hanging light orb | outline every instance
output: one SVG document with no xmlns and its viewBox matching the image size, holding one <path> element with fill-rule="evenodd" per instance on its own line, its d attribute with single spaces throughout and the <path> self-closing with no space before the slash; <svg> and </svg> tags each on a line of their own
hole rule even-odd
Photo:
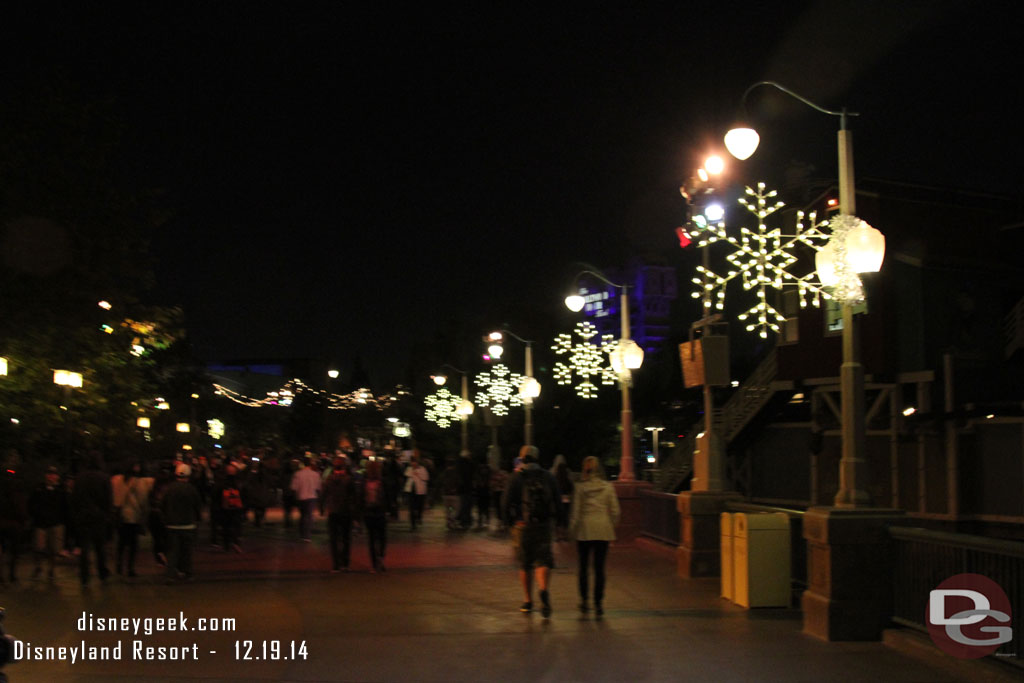
<svg viewBox="0 0 1024 683">
<path fill-rule="evenodd" d="M 885 237 L 880 231 L 862 220 L 858 220 L 857 225 L 849 230 L 846 242 L 848 263 L 854 272 L 861 273 L 878 272 L 884 259 L 885 247 Z"/>
<path fill-rule="evenodd" d="M 431 375 L 431 379 L 436 385 L 441 386 L 445 384 L 447 379 L 446 375 L 442 374 L 434 374 L 436 375 Z"/>
<path fill-rule="evenodd" d="M 500 359 L 503 353 L 503 348 L 501 344 L 494 343 L 489 346 L 487 350 L 489 355 L 495 359 Z"/>
<path fill-rule="evenodd" d="M 642 364 L 644 356 L 643 350 L 632 338 L 618 341 L 609 351 L 610 361 L 612 367 L 615 372 L 621 374 L 628 370 L 634 370 L 640 368 Z"/>
<path fill-rule="evenodd" d="M 565 298 L 565 304 L 568 309 L 574 312 L 578 312 L 582 310 L 585 304 L 585 300 L 584 297 L 577 293 L 578 294 L 571 294 Z"/>
<path fill-rule="evenodd" d="M 726 148 L 732 156 L 740 160 L 746 160 L 755 152 L 759 143 L 759 136 L 755 130 L 742 124 L 738 124 L 726 133 L 724 140 Z"/>
<path fill-rule="evenodd" d="M 533 377 L 526 377 L 522 383 L 519 390 L 520 397 L 532 399 L 538 397 L 541 391 L 540 383 Z"/>
</svg>

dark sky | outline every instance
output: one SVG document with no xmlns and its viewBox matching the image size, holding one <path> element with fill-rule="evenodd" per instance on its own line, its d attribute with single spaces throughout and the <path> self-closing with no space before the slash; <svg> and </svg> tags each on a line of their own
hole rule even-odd
<svg viewBox="0 0 1024 683">
<path fill-rule="evenodd" d="M 184 305 L 195 347 L 206 358 L 312 356 L 349 367 L 355 354 L 363 356 L 380 385 L 398 379 L 412 343 L 467 319 L 500 322 L 557 306 L 579 260 L 613 267 L 633 255 L 672 252 L 681 207 L 677 189 L 705 150 L 718 146 L 747 85 L 766 78 L 780 82 L 827 107 L 855 109 L 857 175 L 1019 194 L 1024 154 L 1019 130 L 1005 136 L 999 129 L 1022 115 L 1020 28 L 1010 2 L 826 2 L 633 4 L 493 8 L 490 3 L 380 10 L 338 2 L 73 3 L 34 6 L 3 18 L 5 72 L 9 79 L 45 78 L 59 72 L 84 90 L 116 99 L 128 124 L 140 175 L 165 190 L 176 215 L 153 241 L 159 279 L 154 299 Z M 764 123 L 762 148 L 750 163 L 732 168 L 737 183 L 797 160 L 814 164 L 816 176 L 835 174 L 835 120 L 765 90 L 752 94 L 748 109 Z"/>
</svg>

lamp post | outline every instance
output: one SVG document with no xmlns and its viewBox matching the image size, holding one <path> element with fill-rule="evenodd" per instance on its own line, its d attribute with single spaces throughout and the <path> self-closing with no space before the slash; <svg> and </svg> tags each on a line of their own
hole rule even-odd
<svg viewBox="0 0 1024 683">
<path fill-rule="evenodd" d="M 487 338 L 491 343 L 487 351 L 496 358 L 501 356 L 501 343 L 505 334 L 506 334 L 525 344 L 525 362 L 524 377 L 519 389 L 519 395 L 522 400 L 524 409 L 524 445 L 530 446 L 534 445 L 533 405 L 533 399 L 539 396 L 541 388 L 539 383 L 533 375 L 532 340 L 524 339 L 504 327 L 502 330 L 490 333 Z"/>
<path fill-rule="evenodd" d="M 644 429 L 652 433 L 653 448 L 652 449 L 654 459 L 655 467 L 658 467 L 659 463 L 659 433 L 665 429 L 662 427 L 649 426 Z"/>
<path fill-rule="evenodd" d="M 704 428 L 697 438 L 697 445 L 694 452 L 692 491 L 722 491 L 725 487 L 721 435 L 717 433 L 714 415 L 714 397 L 711 374 L 707 372 L 709 353 L 707 346 L 715 324 L 719 322 L 721 315 L 711 313 L 713 303 L 710 292 L 705 286 L 702 290 L 702 317 L 691 325 L 691 350 L 693 346 L 693 331 L 699 326 L 702 333 L 702 356 L 704 364 L 703 381 Z M 680 191 L 687 204 L 688 219 L 693 226 L 703 229 L 710 224 L 722 221 L 725 213 L 721 204 L 709 201 L 715 187 L 711 183 L 711 177 L 719 175 L 724 171 L 724 163 L 718 156 L 708 158 L 692 179 Z M 701 246 L 703 273 L 710 272 L 710 242 L 702 239 Z"/>
<path fill-rule="evenodd" d="M 461 448 L 460 455 L 469 453 L 468 442 L 468 417 L 472 414 L 474 407 L 468 398 L 468 376 L 466 372 L 448 364 L 443 364 L 442 368 L 446 367 L 457 372 L 461 375 L 461 402 L 457 412 L 461 416 L 460 420 L 461 438 Z M 446 383 L 447 379 L 446 375 L 439 373 L 431 376 L 431 378 L 437 386 L 442 386 Z"/>
<path fill-rule="evenodd" d="M 613 282 L 597 270 L 589 269 L 581 272 L 575 278 L 577 283 L 581 276 L 588 274 L 620 290 L 620 340 L 610 352 L 610 362 L 618 375 L 622 399 L 621 422 L 621 452 L 619 481 L 635 481 L 633 457 L 632 426 L 632 415 L 630 395 L 631 370 L 641 367 L 643 359 L 643 349 L 630 338 L 628 285 Z M 565 299 L 566 307 L 575 312 L 582 310 L 585 304 L 585 298 L 578 293 L 578 288 L 574 287 L 575 291 Z"/>
<path fill-rule="evenodd" d="M 64 404 L 62 407 L 64 411 L 65 443 L 65 455 L 69 462 L 72 451 L 72 436 L 69 416 L 70 412 L 70 407 L 71 387 L 81 388 L 83 385 L 83 377 L 81 373 L 64 370 L 53 370 L 53 383 L 64 387 Z"/>
<path fill-rule="evenodd" d="M 864 376 L 853 312 L 856 299 L 841 295 L 840 302 L 843 322 L 842 335 L 843 358 L 840 374 L 842 439 L 842 452 L 839 471 L 839 489 L 833 502 L 836 507 L 861 507 L 870 505 L 871 501 L 868 491 L 865 454 Z M 743 95 L 744 102 L 751 91 L 760 86 L 772 86 L 822 113 L 839 117 L 838 144 L 838 177 L 840 212 L 839 218 L 852 220 L 855 212 L 855 195 L 852 134 L 847 128 L 848 117 L 859 115 L 852 112 L 827 110 L 773 81 L 762 81 L 750 86 Z M 740 159 L 748 158 L 756 149 L 759 138 L 754 130 L 748 126 L 735 126 L 726 134 L 725 143 L 731 154 Z M 842 244 L 832 245 L 833 251 L 844 262 L 840 268 L 853 267 L 851 258 L 848 262 L 846 235 L 844 231 Z M 880 256 L 873 270 L 878 270 L 881 264 Z M 884 254 L 884 239 L 881 240 L 881 254 Z"/>
</svg>

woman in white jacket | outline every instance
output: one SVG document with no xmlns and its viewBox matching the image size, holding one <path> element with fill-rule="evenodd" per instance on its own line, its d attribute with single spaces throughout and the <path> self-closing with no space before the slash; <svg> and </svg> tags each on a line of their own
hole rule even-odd
<svg viewBox="0 0 1024 683">
<path fill-rule="evenodd" d="M 578 588 L 581 601 L 579 607 L 582 612 L 588 611 L 588 580 L 589 560 L 593 555 L 594 583 L 593 597 L 595 612 L 598 617 L 603 615 L 602 603 L 605 583 L 605 565 L 610 541 L 615 540 L 614 528 L 620 518 L 620 509 L 617 497 L 611 484 L 604 480 L 599 460 L 592 455 L 583 460 L 581 482 L 575 487 L 570 518 L 570 532 L 576 540 L 578 556 Z"/>
</svg>

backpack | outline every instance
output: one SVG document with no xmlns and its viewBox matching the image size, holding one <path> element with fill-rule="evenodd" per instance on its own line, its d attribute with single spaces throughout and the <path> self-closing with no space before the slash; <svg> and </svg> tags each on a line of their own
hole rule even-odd
<svg viewBox="0 0 1024 683">
<path fill-rule="evenodd" d="M 243 508 L 242 499 L 238 488 L 233 488 L 227 487 L 222 490 L 221 507 L 226 510 L 239 510 Z"/>
<path fill-rule="evenodd" d="M 547 523 L 551 519 L 554 502 L 551 491 L 548 485 L 543 471 L 530 472 L 524 471 L 522 486 L 522 520 L 531 525 Z"/>
<path fill-rule="evenodd" d="M 383 506 L 382 484 L 380 480 L 367 480 L 365 484 L 364 499 L 365 508 L 378 508 Z"/>
</svg>

